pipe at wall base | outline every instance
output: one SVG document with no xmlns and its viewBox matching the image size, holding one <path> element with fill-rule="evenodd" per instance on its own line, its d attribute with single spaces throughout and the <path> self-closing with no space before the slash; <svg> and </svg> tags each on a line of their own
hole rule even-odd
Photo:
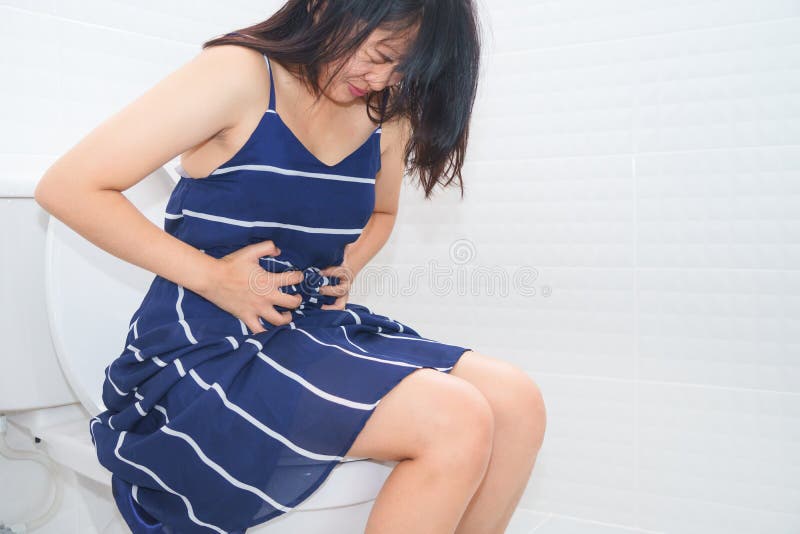
<svg viewBox="0 0 800 534">
<path fill-rule="evenodd" d="M 34 530 L 49 522 L 54 516 L 60 507 L 62 499 L 62 488 L 58 476 L 56 464 L 45 454 L 38 450 L 22 450 L 13 448 L 8 445 L 6 438 L 8 427 L 8 422 L 6 414 L 0 414 L 0 455 L 10 460 L 27 460 L 36 462 L 44 466 L 50 474 L 54 493 L 52 501 L 46 511 L 35 518 L 9 525 L 0 522 L 0 534 L 23 534 Z"/>
</svg>

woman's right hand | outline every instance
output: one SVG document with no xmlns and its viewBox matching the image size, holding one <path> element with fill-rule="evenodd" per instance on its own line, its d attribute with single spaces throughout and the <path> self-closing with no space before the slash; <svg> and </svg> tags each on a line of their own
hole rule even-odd
<svg viewBox="0 0 800 534">
<path fill-rule="evenodd" d="M 276 273 L 269 272 L 260 266 L 259 259 L 264 256 L 278 256 L 281 250 L 270 240 L 245 246 L 217 260 L 219 262 L 215 277 L 209 288 L 202 296 L 242 320 L 252 333 L 259 333 L 267 330 L 259 322 L 259 316 L 275 325 L 288 324 L 292 319 L 291 311 L 279 312 L 273 307 L 277 305 L 291 309 L 298 307 L 303 300 L 300 294 L 291 295 L 282 292 L 278 287 L 301 283 L 303 279 L 303 272 L 298 270 Z"/>
</svg>

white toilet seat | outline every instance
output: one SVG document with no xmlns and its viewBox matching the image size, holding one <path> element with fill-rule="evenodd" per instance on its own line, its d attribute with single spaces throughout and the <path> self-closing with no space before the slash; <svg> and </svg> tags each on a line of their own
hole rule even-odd
<svg viewBox="0 0 800 534">
<path fill-rule="evenodd" d="M 94 415 L 106 409 L 102 401 L 103 370 L 122 351 L 130 317 L 139 305 L 153 277 L 152 273 L 115 257 L 88 241 L 56 218 L 50 217 L 46 240 L 45 264 L 46 303 L 51 334 L 60 365 L 77 398 L 90 414 Z M 124 193 L 155 225 L 161 226 L 167 199 L 174 184 L 163 172 L 157 172 Z"/>
</svg>

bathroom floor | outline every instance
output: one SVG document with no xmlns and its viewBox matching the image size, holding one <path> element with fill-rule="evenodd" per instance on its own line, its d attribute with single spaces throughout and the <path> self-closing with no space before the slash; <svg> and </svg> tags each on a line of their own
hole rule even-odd
<svg viewBox="0 0 800 534">
<path fill-rule="evenodd" d="M 554 514 L 532 511 L 518 508 L 504 534 L 664 534 L 658 531 L 645 530 L 587 520 L 583 520 Z"/>
</svg>

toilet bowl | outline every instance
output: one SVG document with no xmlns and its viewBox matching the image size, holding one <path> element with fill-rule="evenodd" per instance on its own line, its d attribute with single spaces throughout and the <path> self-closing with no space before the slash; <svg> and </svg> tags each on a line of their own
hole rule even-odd
<svg viewBox="0 0 800 534">
<path fill-rule="evenodd" d="M 136 310 L 154 274 L 105 252 L 44 211 L 33 199 L 34 182 L 0 178 L 0 223 L 4 229 L 0 242 L 4 253 L 1 267 L 8 283 L 0 285 L 0 334 L 5 342 L 0 361 L 0 413 L 6 414 L 9 422 L 32 437 L 41 439 L 40 448 L 69 475 L 61 484 L 87 502 L 86 510 L 92 514 L 91 523 L 98 533 L 130 532 L 112 497 L 111 474 L 98 462 L 89 432 L 89 419 L 106 409 L 101 398 L 104 369 L 122 350 L 131 314 Z M 315 493 L 295 509 L 268 522 L 247 529 L 247 533 L 284 534 L 301 532 L 307 534 L 336 532 L 346 534 L 363 532 L 371 505 L 396 462 L 386 462 L 365 458 L 344 458 Z M 178 177 L 174 160 L 123 193 L 152 222 L 162 228 L 165 205 Z M 70 532 L 61 525 L 54 532 Z"/>
</svg>

